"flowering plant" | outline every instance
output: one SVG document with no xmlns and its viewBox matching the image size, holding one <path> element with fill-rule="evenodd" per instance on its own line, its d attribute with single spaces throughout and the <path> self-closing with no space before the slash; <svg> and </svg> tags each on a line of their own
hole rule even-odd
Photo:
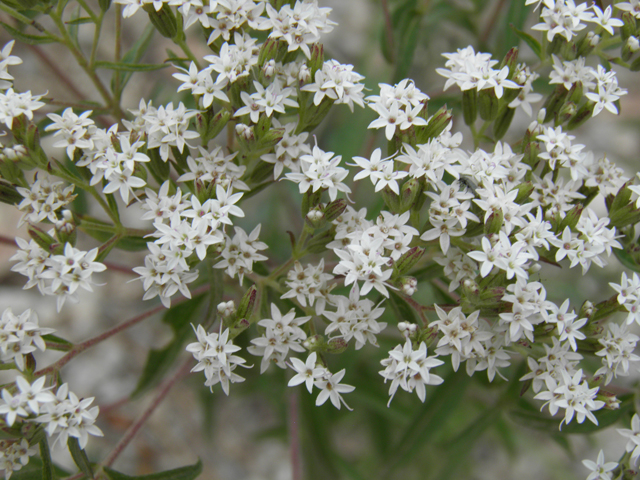
<svg viewBox="0 0 640 480">
<path fill-rule="evenodd" d="M 16 371 L 2 388 L 0 404 L 0 465 L 6 478 L 135 479 L 113 469 L 113 464 L 175 384 L 194 371 L 208 399 L 261 388 L 259 374 L 269 377 L 274 404 L 292 386 L 288 408 L 293 478 L 302 478 L 301 457 L 315 474 L 360 478 L 360 467 L 390 478 L 421 450 L 432 463 L 431 477 L 453 478 L 465 464 L 440 452 L 468 448 L 489 428 L 507 434 L 517 425 L 563 434 L 588 434 L 611 425 L 631 424 L 618 432 L 629 441 L 616 462 L 584 460 L 590 479 L 633 479 L 640 456 L 640 421 L 633 388 L 622 378 L 638 372 L 636 324 L 640 324 L 640 249 L 634 227 L 640 222 L 640 187 L 606 156 L 593 154 L 580 142 L 580 127 L 593 117 L 619 114 L 626 92 L 614 69 L 640 71 L 640 3 L 636 0 L 606 6 L 562 0 L 511 1 L 502 57 L 469 46 L 442 55 L 447 60 L 435 71 L 443 78 L 449 106 L 405 77 L 430 5 L 407 0 L 390 5 L 384 0 L 383 54 L 395 67 L 395 80 L 374 87 L 352 66 L 326 57 L 322 41 L 335 28 L 330 9 L 317 0 L 0 0 L 4 28 L 19 42 L 35 45 L 54 42 L 68 49 L 102 98 L 100 102 L 60 102 L 44 93 L 25 92 L 9 71 L 21 63 L 10 40 L 0 52 L 0 119 L 5 128 L 0 165 L 0 200 L 18 210 L 29 237 L 2 238 L 15 247 L 11 270 L 27 278 L 25 286 L 54 299 L 58 313 L 89 292 L 102 289 L 109 270 L 131 276 L 145 300 L 159 305 L 85 341 L 74 343 L 41 324 L 33 308 L 18 314 L 8 307 L 1 315 L 0 353 L 3 369 Z M 151 351 L 128 404 L 157 386 L 155 398 L 105 457 L 93 462 L 85 449 L 108 428 L 92 398 L 79 398 L 62 368 L 79 354 L 161 311 L 174 336 L 166 348 Z M 328 425 L 345 418 L 327 412 L 344 407 L 377 434 L 361 466 L 350 467 L 328 439 Z M 575 299 L 548 287 L 559 268 L 591 276 L 611 262 L 625 268 L 597 297 Z M 320 132 L 337 109 L 343 115 L 367 115 L 371 141 L 360 155 L 347 155 Z M 123 106 L 124 88 L 140 75 L 167 67 L 173 76 L 169 102 L 145 98 Z M 100 54 L 102 26 L 114 14 L 116 53 L 108 62 Z M 151 22 L 125 54 L 122 49 L 123 26 L 135 18 Z M 155 36 L 172 45 L 163 63 L 141 63 Z M 196 478 L 204 467 L 199 463 L 155 474 L 153 478 Z M 78 473 L 68 472 L 55 463 L 59 443 L 67 446 Z M 94 25 L 90 54 L 83 52 L 77 30 Z M 119 251 L 143 252 L 136 266 L 118 266 Z M 41 367 L 42 350 L 65 352 L 58 360 Z M 285 207 L 295 212 L 290 223 L 278 217 Z M 301 440 L 299 425 L 308 426 L 310 439 Z M 329 465 L 323 470 L 311 465 L 315 456 Z M 98 69 L 112 73 L 108 86 Z M 527 16 L 537 18 L 527 33 Z M 458 408 L 463 399 L 475 407 Z"/>
</svg>

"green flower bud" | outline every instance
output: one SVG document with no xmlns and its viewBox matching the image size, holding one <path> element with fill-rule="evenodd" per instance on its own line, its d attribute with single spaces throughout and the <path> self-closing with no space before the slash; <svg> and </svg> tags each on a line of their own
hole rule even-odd
<svg viewBox="0 0 640 480">
<path fill-rule="evenodd" d="M 20 203 L 23 199 L 22 195 L 18 193 L 14 185 L 7 183 L 0 179 L 0 202 L 2 202 L 10 205 L 14 205 Z M 4 161 L 0 160 L 0 176 L 4 177 L 1 166 Z"/>
<path fill-rule="evenodd" d="M 494 134 L 494 139 L 497 140 L 501 139 L 506 133 L 508 130 L 515 114 L 515 108 L 506 107 L 503 111 L 496 119 L 493 126 Z"/>
<path fill-rule="evenodd" d="M 62 254 L 63 252 L 63 246 L 54 238 L 48 234 L 33 225 L 29 225 L 28 229 L 28 233 L 31 238 L 42 248 L 47 252 L 51 253 Z"/>
<path fill-rule="evenodd" d="M 424 248 L 418 247 L 417 246 L 412 248 L 406 252 L 393 264 L 394 276 L 397 277 L 402 276 L 406 274 L 414 267 L 424 254 L 425 250 Z"/>
<path fill-rule="evenodd" d="M 505 66 L 509 66 L 509 72 L 508 79 L 512 79 L 515 73 L 519 51 L 518 47 L 513 47 L 507 52 L 500 65 L 500 70 Z"/>
<path fill-rule="evenodd" d="M 211 108 L 210 110 L 196 116 L 196 128 L 201 137 L 202 144 L 206 145 L 218 135 L 226 126 L 231 116 L 230 112 L 224 109 L 214 116 Z"/>
<path fill-rule="evenodd" d="M 110 7 L 111 5 L 111 0 L 99 0 L 99 5 L 102 12 L 106 12 Z"/>
<path fill-rule="evenodd" d="M 521 204 L 528 203 L 528 200 L 530 200 L 530 196 L 534 189 L 532 182 L 524 182 L 519 184 L 515 187 L 518 191 L 518 194 L 515 200 L 516 203 Z"/>
<path fill-rule="evenodd" d="M 175 15 L 172 9 L 167 4 L 163 4 L 161 9 L 157 11 L 152 4 L 144 4 L 142 7 L 147 13 L 151 22 L 159 33 L 164 37 L 172 39 L 178 34 L 178 23 Z"/>
<path fill-rule="evenodd" d="M 446 128 L 450 123 L 452 119 L 452 111 L 448 109 L 446 105 L 444 105 L 429 119 L 427 126 L 416 127 L 416 136 L 417 142 L 421 144 L 429 141 L 430 139 L 438 137 Z M 426 108 L 421 111 L 426 112 Z M 464 99 L 463 104 L 464 106 Z"/>
<path fill-rule="evenodd" d="M 498 117 L 500 100 L 497 98 L 493 89 L 484 89 L 479 92 L 478 97 L 478 111 L 480 116 L 483 120 L 488 121 L 494 120 Z"/>
<path fill-rule="evenodd" d="M 313 236 L 308 242 L 305 250 L 309 253 L 315 254 L 316 253 L 322 253 L 326 251 L 326 245 L 330 242 L 334 240 L 335 236 L 335 229 L 331 228 Z"/>
<path fill-rule="evenodd" d="M 546 111 L 546 114 L 542 123 L 546 123 L 550 121 L 556 117 L 560 109 L 564 103 L 567 96 L 568 92 L 563 85 L 558 85 L 554 91 L 547 99 L 545 102 L 544 107 Z"/>
<path fill-rule="evenodd" d="M 504 221 L 504 216 L 501 209 L 493 211 L 486 222 L 484 226 L 484 231 L 486 235 L 495 234 L 499 233 Z"/>
<path fill-rule="evenodd" d="M 315 73 L 323 67 L 324 59 L 323 44 L 314 44 L 311 48 L 311 57 L 307 62 L 307 66 L 311 73 L 311 77 L 315 79 Z"/>
<path fill-rule="evenodd" d="M 621 35 L 623 40 L 626 40 L 633 36 L 637 36 L 637 22 L 635 17 L 632 12 L 624 11 L 621 16 L 621 19 L 624 23 L 620 30 Z"/>
<path fill-rule="evenodd" d="M 575 116 L 577 112 L 577 108 L 575 103 L 568 101 L 562 107 L 558 113 L 557 121 L 560 125 L 568 121 Z"/>
<path fill-rule="evenodd" d="M 477 93 L 476 89 L 470 89 L 462 92 L 462 103 L 463 115 L 465 124 L 470 126 L 474 124 L 477 116 Z"/>
<path fill-rule="evenodd" d="M 331 222 L 338 218 L 345 210 L 347 206 L 347 203 L 345 199 L 337 199 L 327 204 L 324 210 L 324 215 L 327 222 Z"/>
<path fill-rule="evenodd" d="M 319 205 L 322 193 L 322 191 L 320 190 L 313 192 L 311 188 L 304 193 L 302 201 L 302 214 L 304 218 L 311 209 Z"/>
<path fill-rule="evenodd" d="M 271 59 L 275 60 L 278 55 L 278 52 L 283 46 L 286 50 L 286 42 L 282 42 L 279 40 L 272 38 L 267 38 L 260 49 L 258 60 L 258 64 L 262 69 Z"/>
<path fill-rule="evenodd" d="M 583 105 L 575 115 L 570 119 L 565 128 L 565 130 L 571 130 L 580 126 L 581 125 L 592 116 L 595 103 L 590 101 Z"/>
<path fill-rule="evenodd" d="M 538 142 L 530 142 L 525 147 L 523 160 L 522 161 L 533 169 L 535 169 L 540 160 L 538 156 L 541 150 Z"/>
<path fill-rule="evenodd" d="M 348 347 L 348 342 L 344 338 L 340 337 L 335 337 L 330 339 L 327 345 L 327 352 L 333 354 L 339 354 L 345 352 Z"/>
<path fill-rule="evenodd" d="M 382 196 L 387 207 L 393 213 L 399 213 L 401 209 L 401 203 L 399 195 L 392 191 L 389 186 L 385 186 L 382 192 Z"/>
<path fill-rule="evenodd" d="M 570 210 L 566 213 L 564 218 L 560 223 L 558 232 L 563 232 L 566 227 L 568 227 L 572 230 L 574 230 L 582 214 L 584 207 L 582 204 L 578 203 Z"/>
<path fill-rule="evenodd" d="M 257 288 L 253 284 L 247 291 L 242 298 L 237 309 L 236 314 L 236 318 L 241 319 L 249 319 L 253 313 L 254 308 L 257 296 Z"/>
<path fill-rule="evenodd" d="M 416 200 L 423 193 L 424 189 L 424 183 L 418 179 L 412 178 L 404 183 L 400 191 L 400 212 L 404 212 L 410 209 L 414 204 Z"/>
</svg>

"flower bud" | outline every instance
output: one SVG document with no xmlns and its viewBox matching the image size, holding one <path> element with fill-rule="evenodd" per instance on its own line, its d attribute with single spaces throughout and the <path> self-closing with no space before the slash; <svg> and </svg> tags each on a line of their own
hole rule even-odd
<svg viewBox="0 0 640 480">
<path fill-rule="evenodd" d="M 227 302 L 222 302 L 217 305 L 217 310 L 220 315 L 224 318 L 227 318 L 236 312 L 235 305 L 233 301 L 234 300 L 231 300 Z"/>
<path fill-rule="evenodd" d="M 19 161 L 28 154 L 27 150 L 24 145 L 17 144 L 15 145 L 6 147 L 2 150 L 2 154 L 7 160 L 14 161 Z"/>
<path fill-rule="evenodd" d="M 312 77 L 311 72 L 306 64 L 302 64 L 298 73 L 298 80 L 301 86 L 311 81 Z"/>
<path fill-rule="evenodd" d="M 327 352 L 333 354 L 339 354 L 345 352 L 348 347 L 348 342 L 344 338 L 340 337 L 335 337 L 330 339 L 327 345 Z"/>
<path fill-rule="evenodd" d="M 518 47 L 512 47 L 506 54 L 501 63 L 499 70 L 505 66 L 509 66 L 509 74 L 508 79 L 512 79 L 516 71 L 517 62 L 519 51 Z"/>
<path fill-rule="evenodd" d="M 424 189 L 424 183 L 418 179 L 413 178 L 404 183 L 401 189 L 400 200 L 400 211 L 404 212 L 410 209 L 413 205 L 415 201 L 422 193 Z"/>
<path fill-rule="evenodd" d="M 307 65 L 310 71 L 312 78 L 315 78 L 315 74 L 317 70 L 322 69 L 324 61 L 323 59 L 324 57 L 323 45 L 316 43 L 311 48 L 311 54 L 310 58 L 307 62 Z"/>
<path fill-rule="evenodd" d="M 425 126 L 420 126 L 416 128 L 416 136 L 418 143 L 425 143 L 430 139 L 438 137 L 448 126 L 451 122 L 452 118 L 452 111 L 448 109 L 446 105 L 444 105 L 430 118 L 428 120 L 428 124 Z M 426 108 L 422 110 L 426 112 Z"/>
<path fill-rule="evenodd" d="M 253 130 L 250 126 L 243 124 L 240 123 L 235 126 L 236 133 L 239 137 L 244 139 L 245 140 L 249 141 L 254 139 L 254 134 Z"/>
<path fill-rule="evenodd" d="M 279 52 L 282 48 L 286 48 L 286 42 L 282 42 L 279 40 L 272 38 L 267 38 L 261 47 L 259 52 L 258 59 L 258 64 L 262 69 L 270 60 L 274 59 L 275 60 Z"/>
<path fill-rule="evenodd" d="M 582 214 L 584 207 L 582 204 L 578 203 L 570 210 L 566 213 L 564 219 L 561 221 L 558 232 L 563 232 L 566 227 L 568 227 L 572 230 L 574 230 Z"/>
<path fill-rule="evenodd" d="M 3 181 L 0 181 L 0 202 L 5 203 L 10 205 L 14 205 L 21 202 L 24 197 L 17 192 L 16 187 Z M 0 159 L 0 177 L 5 178 L 2 174 L 2 165 L 3 163 Z"/>
<path fill-rule="evenodd" d="M 167 4 L 163 4 L 161 8 L 157 10 L 152 4 L 146 3 L 142 7 L 147 13 L 151 22 L 159 33 L 164 37 L 172 39 L 178 34 L 178 29 L 177 20 L 173 11 Z"/>
<path fill-rule="evenodd" d="M 316 206 L 309 210 L 305 217 L 305 221 L 308 225 L 314 229 L 319 229 L 326 224 L 326 219 L 322 210 L 322 206 Z"/>
<path fill-rule="evenodd" d="M 605 402 L 604 408 L 611 410 L 616 410 L 620 408 L 620 400 L 612 393 L 600 390 L 597 396 L 596 394 L 596 399 Z"/>
<path fill-rule="evenodd" d="M 326 230 L 319 234 L 314 235 L 312 239 L 308 242 L 305 250 L 309 253 L 322 253 L 326 251 L 326 245 L 330 242 L 334 240 L 335 234 L 335 228 L 330 229 Z"/>
<path fill-rule="evenodd" d="M 303 343 L 303 346 L 310 351 L 315 351 L 326 346 L 324 339 L 321 335 L 316 335 L 308 337 Z"/>
<path fill-rule="evenodd" d="M 257 296 L 257 288 L 253 284 L 243 296 L 239 304 L 237 311 L 237 319 L 249 319 L 253 312 Z"/>
<path fill-rule="evenodd" d="M 76 225 L 71 211 L 65 209 L 62 212 L 62 218 L 55 223 L 56 236 L 61 243 L 68 243 L 75 245 L 77 237 Z"/>
<path fill-rule="evenodd" d="M 474 124 L 477 116 L 477 93 L 476 89 L 463 90 L 462 103 L 463 115 L 465 124 L 470 126 Z"/>
<path fill-rule="evenodd" d="M 515 109 L 508 107 L 500 114 L 499 114 L 494 123 L 493 129 L 494 133 L 494 139 L 497 140 L 501 139 L 506 133 L 508 130 L 515 114 Z M 512 89 L 511 91 L 516 91 L 518 90 Z"/>
<path fill-rule="evenodd" d="M 529 267 L 527 271 L 530 274 L 528 275 L 533 275 L 537 273 L 541 270 L 541 265 L 538 263 L 532 263 L 530 267 Z"/>
<path fill-rule="evenodd" d="M 425 251 L 425 249 L 417 246 L 413 247 L 403 254 L 393 265 L 394 272 L 395 276 L 400 276 L 404 275 L 410 271 L 416 264 L 421 258 Z"/>
<path fill-rule="evenodd" d="M 102 12 L 106 12 L 110 7 L 111 5 L 111 0 L 99 0 L 99 5 Z"/>
<path fill-rule="evenodd" d="M 499 112 L 499 99 L 497 98 L 493 89 L 484 89 L 479 92 L 478 97 L 478 111 L 482 119 L 486 121 L 491 121 L 496 119 Z"/>
<path fill-rule="evenodd" d="M 306 217 L 307 213 L 313 208 L 320 204 L 321 196 L 323 191 L 319 190 L 314 192 L 310 188 L 303 196 L 302 203 L 301 207 L 303 216 Z"/>
<path fill-rule="evenodd" d="M 621 20 L 623 21 L 623 26 L 619 29 L 623 40 L 626 40 L 631 37 L 637 35 L 637 22 L 635 17 L 632 12 L 624 11 L 621 16 Z"/>
<path fill-rule="evenodd" d="M 418 283 L 416 277 L 403 277 L 400 281 L 401 291 L 406 295 L 410 297 L 417 291 L 417 285 Z"/>
<path fill-rule="evenodd" d="M 589 101 L 584 105 L 583 105 L 575 115 L 570 119 L 565 128 L 565 130 L 570 130 L 578 127 L 581 125 L 593 115 L 593 111 L 596 103 Z"/>
<path fill-rule="evenodd" d="M 622 49 L 621 56 L 623 61 L 629 61 L 635 52 L 637 52 L 640 48 L 640 43 L 637 37 L 633 36 L 630 36 L 625 44 Z"/>
<path fill-rule="evenodd" d="M 528 200 L 530 200 L 530 196 L 534 189 L 532 182 L 524 182 L 519 184 L 515 187 L 518 191 L 515 201 L 516 203 L 521 204 L 528 203 Z"/>
<path fill-rule="evenodd" d="M 231 116 L 230 112 L 226 110 L 222 110 L 212 117 L 213 111 L 209 110 L 203 114 L 198 114 L 196 117 L 196 124 L 197 130 L 200 135 L 203 146 L 206 145 L 209 141 L 214 139 L 224 128 L 227 124 Z"/>
<path fill-rule="evenodd" d="M 262 68 L 262 73 L 265 79 L 270 79 L 275 75 L 276 69 L 276 63 L 274 59 L 270 59 Z"/>
<path fill-rule="evenodd" d="M 544 119 L 541 123 L 546 123 L 552 120 L 557 116 L 558 112 L 564 103 L 567 96 L 568 92 L 563 85 L 558 85 L 554 91 L 547 99 L 544 105 L 545 110 L 545 114 Z"/>
<path fill-rule="evenodd" d="M 573 118 L 577 112 L 576 104 L 568 100 L 563 106 L 558 113 L 558 116 L 557 120 L 559 124 L 563 124 Z"/>
<path fill-rule="evenodd" d="M 401 205 L 400 196 L 391 190 L 390 186 L 385 186 L 381 193 L 385 203 L 389 210 L 393 213 L 399 213 L 401 210 Z"/>
<path fill-rule="evenodd" d="M 324 215 L 327 222 L 332 222 L 338 218 L 345 210 L 347 206 L 347 203 L 345 199 L 336 199 L 325 206 L 324 211 Z"/>
<path fill-rule="evenodd" d="M 493 211 L 486 222 L 484 226 L 484 231 L 486 235 L 495 234 L 499 233 L 504 221 L 504 216 L 501 209 Z"/>
</svg>

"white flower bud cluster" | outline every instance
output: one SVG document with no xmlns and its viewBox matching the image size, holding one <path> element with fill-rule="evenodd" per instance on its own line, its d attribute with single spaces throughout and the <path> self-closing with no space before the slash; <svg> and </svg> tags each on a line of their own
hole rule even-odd
<svg viewBox="0 0 640 480">
<path fill-rule="evenodd" d="M 39 450 L 37 446 L 30 447 L 28 441 L 24 439 L 11 441 L 6 439 L 0 440 L 0 470 L 4 470 L 5 480 L 9 480 L 14 472 L 18 471 L 28 464 L 30 457 L 36 455 Z"/>
<path fill-rule="evenodd" d="M 54 333 L 54 329 L 40 327 L 37 315 L 34 311 L 28 309 L 19 315 L 14 314 L 11 308 L 5 309 L 0 318 L 0 361 L 5 364 L 13 362 L 20 371 L 24 370 L 25 366 L 25 360 L 24 356 L 30 354 L 38 349 L 42 351 L 46 350 L 46 344 L 42 336 Z"/>
</svg>

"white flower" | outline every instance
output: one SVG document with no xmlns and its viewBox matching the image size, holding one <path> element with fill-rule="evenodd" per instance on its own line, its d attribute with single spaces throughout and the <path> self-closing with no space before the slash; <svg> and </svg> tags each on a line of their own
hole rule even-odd
<svg viewBox="0 0 640 480">
<path fill-rule="evenodd" d="M 339 410 L 343 404 L 348 410 L 352 410 L 345 402 L 341 395 L 343 393 L 349 393 L 356 389 L 354 386 L 339 383 L 344 376 L 346 371 L 347 370 L 343 369 L 335 374 L 332 374 L 327 370 L 322 377 L 315 382 L 315 386 L 321 390 L 315 402 L 316 406 L 319 406 L 325 403 L 327 399 L 330 399 L 332 404 Z"/>
<path fill-rule="evenodd" d="M 585 480 L 611 480 L 611 476 L 608 472 L 612 471 L 618 466 L 618 462 L 609 462 L 605 463 L 604 455 L 603 450 L 600 450 L 596 462 L 586 459 L 582 461 L 583 465 L 592 471 Z"/>
</svg>

